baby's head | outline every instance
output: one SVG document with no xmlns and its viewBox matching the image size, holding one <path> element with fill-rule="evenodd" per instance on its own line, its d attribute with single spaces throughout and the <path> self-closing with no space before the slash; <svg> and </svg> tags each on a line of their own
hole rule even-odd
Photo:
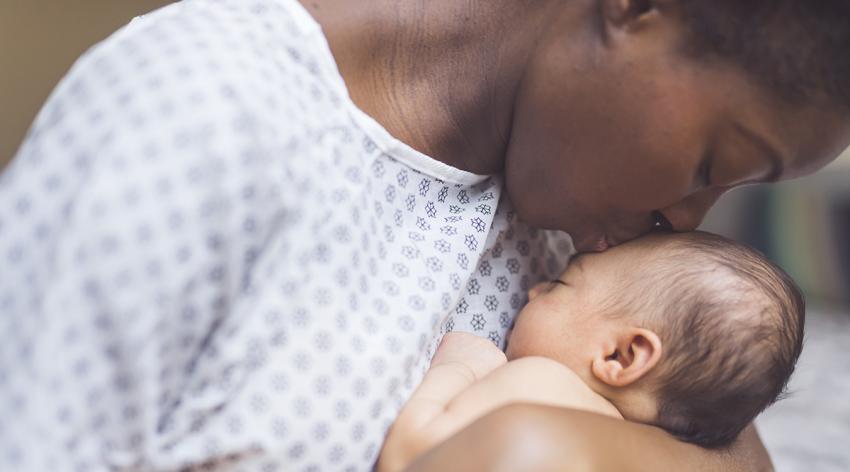
<svg viewBox="0 0 850 472">
<path fill-rule="evenodd" d="M 508 358 L 538 355 L 561 361 L 581 376 L 590 387 L 610 400 L 627 419 L 657 425 L 684 440 L 707 447 L 719 447 L 731 443 L 745 426 L 782 394 L 803 346 L 804 302 L 799 290 L 786 274 L 755 251 L 716 235 L 698 232 L 683 234 L 654 234 L 603 252 L 575 258 L 559 280 L 538 285 L 529 292 L 530 301 L 520 314 L 508 343 Z"/>
</svg>

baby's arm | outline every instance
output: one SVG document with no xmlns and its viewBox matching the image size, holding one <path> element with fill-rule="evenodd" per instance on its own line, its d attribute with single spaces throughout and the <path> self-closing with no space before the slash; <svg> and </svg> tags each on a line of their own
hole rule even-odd
<svg viewBox="0 0 850 472">
<path fill-rule="evenodd" d="M 385 441 L 378 464 L 378 472 L 400 470 L 414 458 L 445 438 L 430 427 L 431 423 L 444 414 L 449 402 L 480 379 L 507 362 L 505 355 L 492 342 L 474 335 L 465 333 L 448 333 L 444 337 L 433 358 L 429 369 L 419 386 L 400 412 Z"/>
<path fill-rule="evenodd" d="M 402 410 L 385 443 L 378 466 L 379 472 L 401 470 L 416 457 L 454 434 L 483 415 L 509 403 L 534 403 L 586 410 L 621 418 L 619 412 L 606 400 L 588 388 L 574 372 L 556 361 L 539 357 L 520 359 L 507 363 L 503 353 L 488 341 L 469 334 L 450 333 L 444 339 L 422 383 Z"/>
</svg>

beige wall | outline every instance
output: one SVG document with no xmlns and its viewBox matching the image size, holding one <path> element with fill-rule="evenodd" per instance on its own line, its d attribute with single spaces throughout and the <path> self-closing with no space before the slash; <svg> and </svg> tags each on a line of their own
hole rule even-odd
<svg viewBox="0 0 850 472">
<path fill-rule="evenodd" d="M 78 56 L 92 45 L 105 37 L 135 16 L 170 2 L 166 0 L 0 0 L 0 169 L 13 156 L 34 117 L 52 89 Z"/>
</svg>

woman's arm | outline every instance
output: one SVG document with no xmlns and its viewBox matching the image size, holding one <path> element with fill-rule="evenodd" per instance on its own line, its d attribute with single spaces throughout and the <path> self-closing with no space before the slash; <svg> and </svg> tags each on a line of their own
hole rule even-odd
<svg viewBox="0 0 850 472">
<path fill-rule="evenodd" d="M 711 451 L 679 441 L 657 428 L 575 410 L 536 405 L 512 405 L 500 409 L 478 420 L 462 431 L 420 457 L 409 467 L 409 471 L 479 471 L 519 470 L 587 472 L 620 470 L 637 471 L 773 471 L 772 463 L 754 428 L 750 426 L 730 449 Z"/>
<path fill-rule="evenodd" d="M 536 404 L 578 409 L 593 412 L 622 420 L 622 416 L 612 404 L 591 389 L 572 371 L 558 362 L 543 357 L 527 357 L 503 364 L 482 378 L 475 380 L 470 372 L 465 388 L 459 390 L 455 388 L 463 379 L 457 373 L 447 370 L 453 364 L 439 364 L 431 369 L 422 385 L 402 411 L 397 422 L 392 428 L 387 438 L 378 467 L 378 472 L 387 472 L 401 470 L 419 455 L 456 434 L 479 418 L 504 406 L 515 403 Z M 444 391 L 452 395 L 449 399 L 437 393 Z"/>
</svg>

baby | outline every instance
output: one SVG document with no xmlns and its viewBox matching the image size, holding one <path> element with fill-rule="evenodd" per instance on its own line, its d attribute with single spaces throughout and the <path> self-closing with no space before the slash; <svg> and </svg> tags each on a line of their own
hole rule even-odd
<svg viewBox="0 0 850 472">
<path fill-rule="evenodd" d="M 404 407 L 387 437 L 379 462 L 379 471 L 400 469 L 421 454 L 485 414 L 509 403 L 536 403 L 586 410 L 622 419 L 658 426 L 683 440 L 709 448 L 728 446 L 755 417 L 781 395 L 802 349 L 805 302 L 792 279 L 757 252 L 715 235 L 697 232 L 685 234 L 654 234 L 600 253 L 575 257 L 561 278 L 535 286 L 510 335 L 506 355 L 488 341 L 469 334 L 451 333 L 445 336 L 421 385 Z"/>
</svg>

